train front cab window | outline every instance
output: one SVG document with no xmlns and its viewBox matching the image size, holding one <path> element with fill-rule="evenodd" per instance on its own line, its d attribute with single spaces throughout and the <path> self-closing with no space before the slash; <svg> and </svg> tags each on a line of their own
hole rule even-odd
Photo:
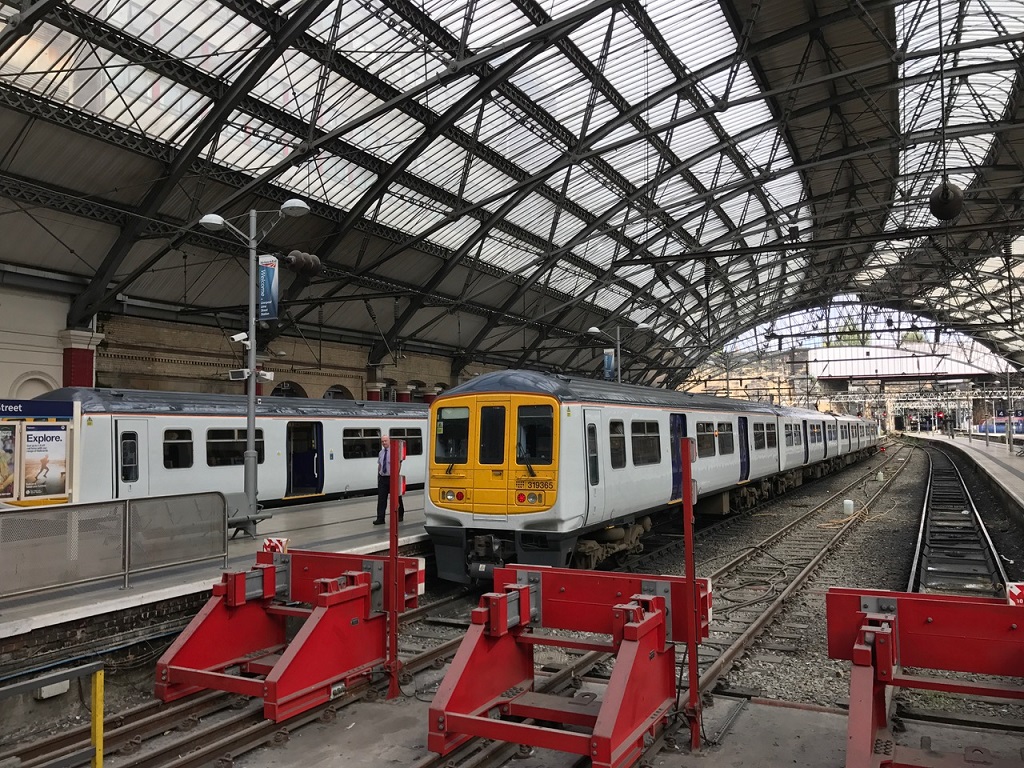
<svg viewBox="0 0 1024 768">
<path fill-rule="evenodd" d="M 442 407 L 438 409 L 435 428 L 434 459 L 436 463 L 445 465 L 466 464 L 468 460 L 468 448 L 470 409 L 466 407 Z"/>
</svg>

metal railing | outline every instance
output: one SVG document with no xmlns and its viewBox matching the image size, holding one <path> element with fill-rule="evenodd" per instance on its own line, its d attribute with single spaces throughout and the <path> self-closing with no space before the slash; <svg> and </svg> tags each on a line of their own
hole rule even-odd
<svg viewBox="0 0 1024 768">
<path fill-rule="evenodd" d="M 0 510 L 0 598 L 118 577 L 127 589 L 132 575 L 169 567 L 220 559 L 226 568 L 228 549 L 227 524 L 227 505 L 223 493 L 204 493 Z"/>
</svg>

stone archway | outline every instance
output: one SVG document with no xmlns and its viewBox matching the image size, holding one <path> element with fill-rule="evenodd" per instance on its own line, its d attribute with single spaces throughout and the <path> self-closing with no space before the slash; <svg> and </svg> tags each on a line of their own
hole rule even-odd
<svg viewBox="0 0 1024 768">
<path fill-rule="evenodd" d="M 346 400 L 354 400 L 356 399 L 348 388 L 342 385 L 335 384 L 329 387 L 323 394 L 323 399 Z"/>
<path fill-rule="evenodd" d="M 307 394 L 302 386 L 292 381 L 282 381 L 276 385 L 271 393 L 272 397 L 297 397 L 306 398 Z"/>
<path fill-rule="evenodd" d="M 20 375 L 12 382 L 10 390 L 10 398 L 27 400 L 60 388 L 60 384 L 50 375 L 42 371 L 29 371 Z"/>
</svg>

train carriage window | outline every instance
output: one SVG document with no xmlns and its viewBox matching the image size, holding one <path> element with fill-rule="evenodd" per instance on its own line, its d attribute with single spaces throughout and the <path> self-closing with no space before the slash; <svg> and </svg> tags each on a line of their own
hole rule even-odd
<svg viewBox="0 0 1024 768">
<path fill-rule="evenodd" d="M 553 460 L 553 408 L 549 405 L 528 405 L 517 407 L 517 441 L 516 452 L 518 464 L 541 465 L 551 465 Z"/>
<path fill-rule="evenodd" d="M 640 466 L 660 463 L 661 457 L 659 426 L 656 421 L 639 421 L 631 423 L 631 440 L 634 466 Z"/>
<path fill-rule="evenodd" d="M 435 463 L 450 465 L 468 463 L 469 407 L 443 407 L 438 409 L 435 428 L 434 443 L 434 459 Z"/>
<path fill-rule="evenodd" d="M 766 448 L 765 425 L 760 423 L 755 423 L 753 426 L 753 435 L 754 439 L 753 442 L 755 450 L 761 450 Z"/>
<path fill-rule="evenodd" d="M 799 446 L 803 444 L 803 438 L 801 430 L 800 425 L 793 425 L 793 439 L 794 445 Z"/>
<path fill-rule="evenodd" d="M 587 446 L 588 464 L 589 484 L 594 487 L 600 483 L 599 466 L 598 440 L 596 424 L 587 424 Z"/>
<path fill-rule="evenodd" d="M 765 436 L 767 448 L 774 449 L 778 447 L 777 431 L 777 425 L 773 423 L 771 424 L 766 424 Z"/>
<path fill-rule="evenodd" d="M 138 437 L 136 432 L 123 432 L 120 436 L 120 478 L 122 482 L 130 483 L 138 481 L 139 477 L 138 454 Z"/>
<path fill-rule="evenodd" d="M 179 468 L 191 468 L 193 464 L 193 446 L 191 429 L 169 429 L 164 431 L 163 444 L 163 459 L 164 467 L 168 469 Z"/>
<path fill-rule="evenodd" d="M 716 455 L 716 446 L 713 422 L 697 422 L 696 426 L 697 442 L 697 458 L 703 458 Z"/>
<path fill-rule="evenodd" d="M 731 422 L 718 422 L 718 450 L 721 455 L 726 455 L 734 453 L 734 441 L 733 426 Z"/>
<path fill-rule="evenodd" d="M 375 457 L 379 454 L 381 444 L 380 440 L 381 432 L 379 428 L 347 428 L 342 431 L 342 454 L 344 459 L 353 459 Z"/>
<path fill-rule="evenodd" d="M 611 467 L 614 469 L 624 468 L 626 465 L 626 446 L 625 431 L 623 422 L 618 420 L 614 420 L 610 422 L 609 443 L 609 452 Z"/>
<path fill-rule="evenodd" d="M 232 466 L 244 464 L 244 454 L 246 447 L 246 429 L 208 429 L 206 439 L 207 466 Z M 258 463 L 262 464 L 264 460 L 264 442 L 262 429 L 255 429 L 255 438 Z"/>
<path fill-rule="evenodd" d="M 792 447 L 794 444 L 794 429 L 792 424 L 784 424 L 785 442 L 785 447 Z"/>
<path fill-rule="evenodd" d="M 840 435 L 841 439 L 846 440 L 848 439 L 848 425 L 842 424 L 840 427 Z"/>
<path fill-rule="evenodd" d="M 480 410 L 480 430 L 479 463 L 488 465 L 503 464 L 505 460 L 506 410 L 504 406 L 483 406 Z"/>
<path fill-rule="evenodd" d="M 423 447 L 422 430 L 418 428 L 391 428 L 388 433 L 391 438 L 405 441 L 407 456 L 423 455 Z"/>
</svg>

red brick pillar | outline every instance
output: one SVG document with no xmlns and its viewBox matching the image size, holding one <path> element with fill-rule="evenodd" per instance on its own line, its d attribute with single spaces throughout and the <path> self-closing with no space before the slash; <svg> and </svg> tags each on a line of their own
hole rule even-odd
<svg viewBox="0 0 1024 768">
<path fill-rule="evenodd" d="M 412 400 L 412 394 L 413 386 L 396 387 L 396 402 L 410 403 Z"/>
<path fill-rule="evenodd" d="M 63 345 L 63 368 L 62 385 L 66 387 L 95 387 L 95 350 L 97 346 L 104 338 L 103 334 L 73 329 L 66 329 L 58 332 L 58 338 Z"/>
<path fill-rule="evenodd" d="M 377 382 L 367 382 L 366 387 L 367 395 L 366 399 L 369 401 L 380 401 L 382 389 L 384 388 L 384 384 Z"/>
<path fill-rule="evenodd" d="M 432 388 L 427 388 L 423 396 L 423 402 L 427 404 L 432 403 L 441 392 L 441 387 L 434 387 Z"/>
</svg>

